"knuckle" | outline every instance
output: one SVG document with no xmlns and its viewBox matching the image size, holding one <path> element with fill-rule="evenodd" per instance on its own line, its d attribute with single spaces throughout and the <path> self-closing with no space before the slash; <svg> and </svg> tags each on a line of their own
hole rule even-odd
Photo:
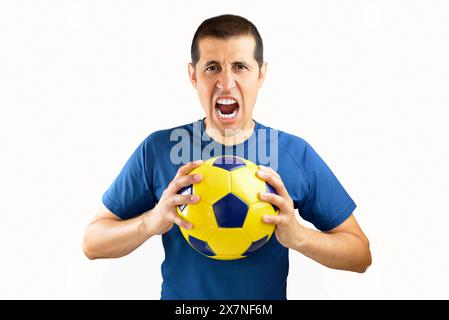
<svg viewBox="0 0 449 320">
<path fill-rule="evenodd" d="M 169 197 L 165 197 L 160 199 L 162 200 L 158 203 L 162 206 L 167 206 L 165 205 L 169 204 L 170 199 Z"/>
<path fill-rule="evenodd" d="M 174 181 L 173 180 L 173 184 L 172 186 L 176 189 L 178 189 L 180 186 L 180 180 L 179 178 L 177 179 Z"/>
<path fill-rule="evenodd" d="M 278 195 L 274 196 L 273 197 L 274 201 L 277 206 L 279 207 L 283 205 L 284 201 L 284 199 Z"/>
<path fill-rule="evenodd" d="M 284 200 L 283 203 L 284 208 L 285 208 L 289 207 L 290 203 L 288 200 Z"/>
<path fill-rule="evenodd" d="M 188 165 L 184 165 L 182 166 L 178 169 L 177 174 L 178 177 L 184 175 L 184 173 L 186 169 L 186 166 Z"/>
<path fill-rule="evenodd" d="M 173 223 L 174 221 L 175 216 L 171 214 L 168 214 L 167 216 L 166 214 L 164 218 L 166 219 L 166 221 Z"/>
</svg>

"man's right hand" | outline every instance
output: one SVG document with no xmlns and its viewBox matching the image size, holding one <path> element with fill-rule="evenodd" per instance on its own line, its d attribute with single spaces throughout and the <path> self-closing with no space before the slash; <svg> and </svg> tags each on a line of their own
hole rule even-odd
<svg viewBox="0 0 449 320">
<path fill-rule="evenodd" d="M 151 210 L 147 212 L 143 218 L 145 227 L 151 235 L 161 235 L 169 231 L 172 227 L 174 223 L 183 228 L 188 229 L 194 228 L 192 224 L 182 219 L 177 213 L 177 206 L 187 204 L 191 204 L 199 202 L 200 198 L 198 195 L 188 195 L 178 194 L 178 191 L 185 187 L 199 182 L 202 180 L 202 176 L 198 174 L 190 175 L 189 174 L 192 170 L 200 166 L 203 162 L 202 160 L 198 160 L 186 164 L 180 167 L 175 177 L 164 191 L 158 204 Z"/>
<path fill-rule="evenodd" d="M 115 258 L 124 256 L 133 251 L 152 236 L 158 234 L 160 235 L 170 230 L 174 222 L 181 227 L 189 229 L 194 226 L 177 215 L 176 207 L 185 204 L 196 203 L 200 200 L 198 195 L 184 195 L 176 193 L 182 188 L 201 181 L 202 177 L 198 175 L 189 175 L 190 172 L 201 165 L 204 161 L 195 161 L 180 167 L 175 177 L 163 193 L 159 202 L 154 208 L 134 218 L 123 220 L 108 209 L 103 204 L 97 214 L 87 228 L 85 234 L 83 242 L 83 248 L 84 252 L 89 259 L 108 258 Z"/>
</svg>

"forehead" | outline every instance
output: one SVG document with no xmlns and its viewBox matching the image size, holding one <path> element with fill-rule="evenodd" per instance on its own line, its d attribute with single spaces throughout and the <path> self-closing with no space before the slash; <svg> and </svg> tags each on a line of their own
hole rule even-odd
<svg viewBox="0 0 449 320">
<path fill-rule="evenodd" d="M 255 45 L 256 45 L 254 38 L 250 35 L 243 36 L 239 36 L 223 39 L 212 37 L 207 37 L 200 40 L 198 45 L 200 54 L 200 61 L 205 61 L 212 60 L 221 61 L 229 59 L 236 60 L 244 60 L 248 62 L 257 62 L 254 58 Z"/>
</svg>

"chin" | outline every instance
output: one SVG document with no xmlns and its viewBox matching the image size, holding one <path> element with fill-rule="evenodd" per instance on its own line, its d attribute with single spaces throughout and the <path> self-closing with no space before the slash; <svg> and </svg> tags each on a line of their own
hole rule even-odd
<svg viewBox="0 0 449 320">
<path fill-rule="evenodd" d="M 214 123 L 215 127 L 221 131 L 228 130 L 241 130 L 243 127 L 241 121 L 228 122 L 223 122 L 217 119 L 214 119 Z"/>
</svg>

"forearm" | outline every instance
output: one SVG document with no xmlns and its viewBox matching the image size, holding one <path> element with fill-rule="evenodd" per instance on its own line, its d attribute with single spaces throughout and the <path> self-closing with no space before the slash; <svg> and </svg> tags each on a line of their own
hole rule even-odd
<svg viewBox="0 0 449 320">
<path fill-rule="evenodd" d="M 306 256 L 330 268 L 346 270 L 358 272 L 364 272 L 371 263 L 371 255 L 368 241 L 360 238 L 354 234 L 346 232 L 328 233 L 318 231 L 299 225 L 298 238 L 294 249 Z"/>
<path fill-rule="evenodd" d="M 89 226 L 86 230 L 83 245 L 84 252 L 89 259 L 108 258 L 115 258 L 124 256 L 132 252 L 152 236 L 145 226 L 143 216 L 143 215 L 127 220 L 122 220 L 104 219 L 97 221 Z"/>
</svg>

